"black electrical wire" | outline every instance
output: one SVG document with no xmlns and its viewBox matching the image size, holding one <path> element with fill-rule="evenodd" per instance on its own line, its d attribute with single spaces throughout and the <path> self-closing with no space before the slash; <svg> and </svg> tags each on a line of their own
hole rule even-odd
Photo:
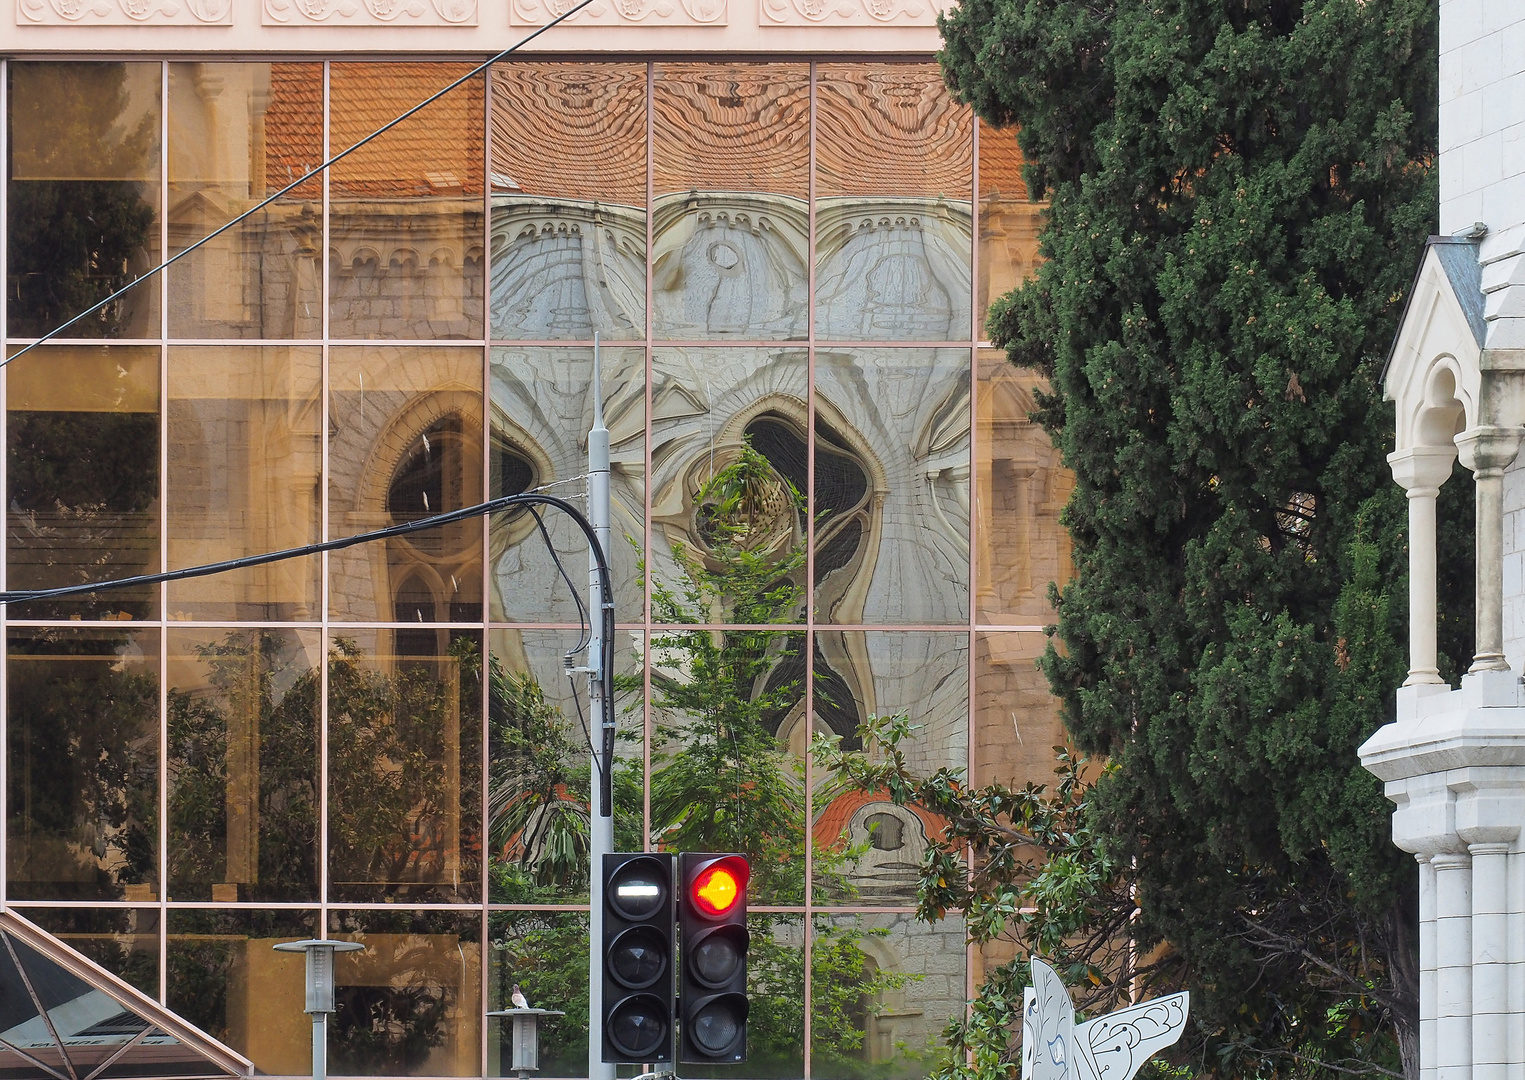
<svg viewBox="0 0 1525 1080">
<path fill-rule="evenodd" d="M 61 334 L 77 323 L 123 296 L 140 283 L 157 275 L 173 264 L 245 220 L 378 137 L 521 48 L 540 35 L 588 6 L 594 0 L 580 0 L 574 6 L 512 45 L 502 50 L 401 114 L 222 225 L 213 231 L 137 277 L 132 281 L 10 355 L 0 359 L 1 367 Z"/>
<path fill-rule="evenodd" d="M 12 605 L 196 578 L 332 551 L 397 537 L 517 507 L 548 507 L 562 511 L 578 525 L 594 554 L 602 598 L 600 617 L 606 645 L 600 660 L 599 678 L 603 687 L 602 745 L 604 766 L 600 768 L 600 816 L 612 815 L 612 761 L 614 749 L 614 603 L 609 563 L 591 523 L 572 503 L 554 496 L 526 492 L 373 531 L 282 550 L 152 574 L 45 589 L 0 591 L 0 605 Z M 552 546 L 551 555 L 572 591 L 586 626 L 591 627 L 591 618 Z M 551 541 L 538 514 L 532 509 L 548 546 Z"/>
</svg>

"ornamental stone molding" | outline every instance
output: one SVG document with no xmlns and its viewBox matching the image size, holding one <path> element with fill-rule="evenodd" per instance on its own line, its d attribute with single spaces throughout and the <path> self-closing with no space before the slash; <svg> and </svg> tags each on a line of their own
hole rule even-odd
<svg viewBox="0 0 1525 1080">
<path fill-rule="evenodd" d="M 341 27 L 398 25 L 403 26 L 449 26 L 472 27 L 478 25 L 478 0 L 264 0 L 262 8 L 263 24 L 267 26 L 316 25 Z"/>
<path fill-rule="evenodd" d="M 232 24 L 232 0 L 17 0 L 16 25 L 40 25 L 139 26 L 143 25 L 224 26 Z"/>
<path fill-rule="evenodd" d="M 937 0 L 759 0 L 759 25 L 764 27 L 775 26 L 831 26 L 846 27 L 884 25 L 935 26 L 937 17 L 944 5 Z"/>
<path fill-rule="evenodd" d="M 566 22 L 570 26 L 627 26 L 631 25 L 692 26 L 726 26 L 728 18 L 728 0 L 598 0 Z M 510 0 L 510 25 L 522 27 L 541 26 L 574 7 L 576 0 Z"/>
</svg>

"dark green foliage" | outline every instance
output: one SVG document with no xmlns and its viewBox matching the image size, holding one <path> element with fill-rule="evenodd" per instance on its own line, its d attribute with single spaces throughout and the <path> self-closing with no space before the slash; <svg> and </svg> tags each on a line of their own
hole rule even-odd
<svg viewBox="0 0 1525 1080">
<path fill-rule="evenodd" d="M 135 127 L 125 128 L 124 118 L 132 109 L 126 67 L 120 63 L 28 65 L 12 85 L 23 79 L 25 92 L 12 95 L 15 129 L 50 133 L 43 145 L 28 147 L 31 168 L 52 179 L 13 175 L 9 186 L 8 218 L 11 333 L 41 336 L 129 283 L 153 261 L 151 245 L 155 222 L 154 185 L 144 168 L 157 154 L 157 110 L 150 109 Z M 75 338 L 124 337 L 135 310 L 145 310 L 152 301 L 152 286 L 144 285 L 74 325 L 66 336 Z M 69 177 L 84 161 L 96 178 Z"/>
<path fill-rule="evenodd" d="M 1431 0 L 966 0 L 943 20 L 948 82 L 990 122 L 1018 125 L 1032 186 L 1052 196 L 1039 274 L 996 306 L 989 330 L 1015 361 L 1050 378 L 1039 415 L 1077 480 L 1066 514 L 1078 573 L 1059 598 L 1059 641 L 1042 662 L 1079 746 L 1114 763 L 1095 791 L 1101 830 L 1136 869 L 1139 942 L 1173 947 L 1153 975 L 1194 989 L 1192 1059 L 1225 1075 L 1269 1075 L 1344 1056 L 1347 1068 L 1390 1067 L 1397 1058 L 1365 1038 L 1337 1039 L 1352 1000 L 1367 1012 L 1353 1028 L 1397 1033 L 1406 1069 L 1413 1067 L 1413 865 L 1387 842 L 1388 807 L 1354 750 L 1385 718 L 1405 666 L 1401 623 L 1403 500 L 1385 465 L 1392 422 L 1377 380 L 1435 204 L 1436 12 Z M 1452 671 L 1470 606 L 1443 599 Z M 1443 542 L 1465 542 L 1466 507 L 1442 511 L 1463 518 Z"/>
</svg>

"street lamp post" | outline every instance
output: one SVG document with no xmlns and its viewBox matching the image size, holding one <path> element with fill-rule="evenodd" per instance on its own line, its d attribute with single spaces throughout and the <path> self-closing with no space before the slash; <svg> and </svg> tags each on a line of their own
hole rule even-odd
<svg viewBox="0 0 1525 1080">
<path fill-rule="evenodd" d="M 334 956 L 336 952 L 358 951 L 364 947 L 355 942 L 321 939 L 308 939 L 300 941 L 279 943 L 274 946 L 275 951 L 306 953 L 306 1000 L 305 1011 L 313 1017 L 312 1049 L 313 1053 L 313 1080 L 327 1080 L 327 1017 L 335 1011 Z"/>
</svg>

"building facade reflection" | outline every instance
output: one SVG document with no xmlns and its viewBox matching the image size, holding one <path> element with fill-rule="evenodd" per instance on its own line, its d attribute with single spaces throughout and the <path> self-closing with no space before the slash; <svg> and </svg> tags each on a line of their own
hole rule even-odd
<svg viewBox="0 0 1525 1080">
<path fill-rule="evenodd" d="M 344 536 L 538 487 L 577 496 L 591 417 L 594 334 L 611 443 L 622 736 L 615 787 L 620 848 L 735 844 L 767 863 L 755 901 L 755 1076 L 923 1076 L 971 978 L 959 923 L 915 924 L 914 875 L 941 822 L 876 795 L 847 795 L 810 760 L 814 733 L 854 740 L 869 716 L 908 712 L 914 767 L 972 769 L 976 778 L 1044 782 L 1060 728 L 1031 661 L 1068 559 L 1058 518 L 1069 488 L 1054 451 L 1028 417 L 1035 383 L 981 344 L 988 301 L 1032 269 L 1040 208 L 1027 202 L 1010 134 L 979 130 L 928 63 L 676 61 L 500 64 L 171 268 L 162 285 L 6 368 L 7 588 L 87 582 Z M 260 1001 L 296 1007 L 272 941 L 327 932 L 368 945 L 342 964 L 335 1074 L 500 1076 L 503 1047 L 479 1019 L 518 981 L 536 1003 L 568 1011 L 541 1047 L 548 1075 L 578 1076 L 585 1060 L 587 745 L 561 657 L 581 636 L 563 572 L 580 588 L 587 557 L 569 523 L 522 512 L 222 577 L 6 611 L 5 899 L 276 1075 L 306 1069 L 303 1024 L 260 1023 Z M 10 164 L 5 323 L 12 350 L 159 257 L 180 250 L 465 71 L 455 62 L 8 62 Z M 104 226 L 78 229 L 83 206 Z"/>
</svg>

